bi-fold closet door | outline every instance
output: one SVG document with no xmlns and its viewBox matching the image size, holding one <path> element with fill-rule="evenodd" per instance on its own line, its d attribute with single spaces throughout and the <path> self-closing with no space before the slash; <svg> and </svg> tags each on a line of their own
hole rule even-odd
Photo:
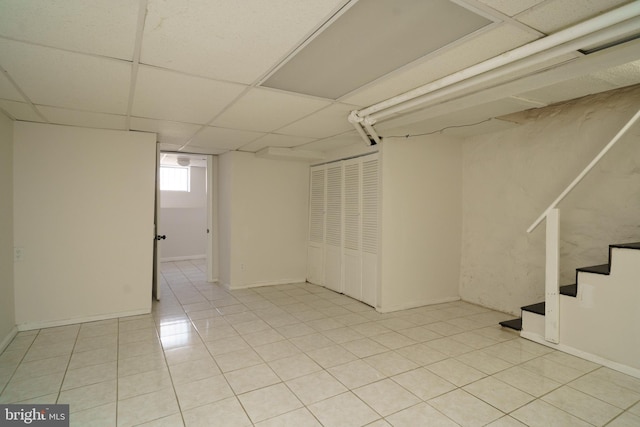
<svg viewBox="0 0 640 427">
<path fill-rule="evenodd" d="M 378 248 L 379 223 L 378 218 L 378 154 L 374 153 L 366 156 L 332 163 L 311 168 L 310 201 L 310 225 L 308 261 L 308 281 L 348 295 L 375 307 L 377 291 Z"/>
</svg>

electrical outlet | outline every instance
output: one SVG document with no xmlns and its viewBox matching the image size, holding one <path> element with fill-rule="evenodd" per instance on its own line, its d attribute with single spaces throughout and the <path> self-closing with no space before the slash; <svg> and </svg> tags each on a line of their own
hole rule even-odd
<svg viewBox="0 0 640 427">
<path fill-rule="evenodd" d="M 24 259 L 24 248 L 20 247 L 14 247 L 14 261 L 16 262 L 23 261 Z"/>
<path fill-rule="evenodd" d="M 245 265 L 244 263 L 241 263 L 240 268 L 241 266 L 241 271 L 245 271 L 246 270 Z"/>
</svg>

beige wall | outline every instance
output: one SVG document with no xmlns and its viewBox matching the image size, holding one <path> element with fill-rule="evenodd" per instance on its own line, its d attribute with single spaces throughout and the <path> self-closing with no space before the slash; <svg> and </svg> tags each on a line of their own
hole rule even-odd
<svg viewBox="0 0 640 427">
<path fill-rule="evenodd" d="M 14 136 L 14 245 L 24 249 L 24 260 L 15 263 L 16 322 L 21 329 L 26 329 L 151 311 L 151 295 L 155 158 L 155 134 L 102 130 L 16 122 Z"/>
<path fill-rule="evenodd" d="M 230 152 L 220 156 L 219 182 L 220 254 L 220 275 L 222 284 L 233 288 L 304 281 L 306 273 L 306 240 L 308 209 L 308 163 L 257 158 L 252 153 Z"/>
<path fill-rule="evenodd" d="M 12 164 L 13 152 L 13 123 L 0 112 L 0 352 L 11 337 L 15 324 L 14 299 L 13 232 L 13 169 Z"/>
<path fill-rule="evenodd" d="M 532 223 L 609 141 L 636 111 L 640 97 L 640 87 L 633 87 L 520 114 L 511 118 L 522 123 L 517 129 L 469 138 L 463 145 L 463 224 L 460 290 L 462 299 L 517 315 L 521 306 L 544 300 L 544 223 L 530 235 L 525 232 Z M 637 124 L 604 158 L 600 163 L 561 205 L 561 285 L 574 283 L 576 267 L 605 263 L 607 259 L 607 244 L 640 241 L 640 197 L 640 151 L 637 144 L 640 128 Z"/>
<path fill-rule="evenodd" d="M 441 136 L 431 136 L 405 139 L 390 139 L 382 143 L 382 221 L 380 311 L 390 311 L 417 306 L 459 299 L 458 289 L 460 266 L 461 216 L 461 159 L 461 143 L 457 139 Z"/>
<path fill-rule="evenodd" d="M 206 167 L 191 167 L 190 168 L 190 192 L 166 191 L 161 191 L 161 208 L 159 226 L 159 234 L 167 236 L 166 240 L 161 240 L 160 253 L 161 260 L 174 260 L 196 258 L 204 258 L 206 254 L 207 234 L 207 210 Z"/>
</svg>

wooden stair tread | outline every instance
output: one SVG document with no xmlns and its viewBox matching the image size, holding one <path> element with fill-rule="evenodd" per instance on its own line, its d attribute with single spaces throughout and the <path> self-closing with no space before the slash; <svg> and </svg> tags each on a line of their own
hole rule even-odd
<svg viewBox="0 0 640 427">
<path fill-rule="evenodd" d="M 545 315 L 545 302 L 541 302 L 534 304 L 530 305 L 521 307 L 522 310 L 525 311 L 531 312 L 536 314 Z"/>
<path fill-rule="evenodd" d="M 607 264 L 604 264 L 592 266 L 577 268 L 576 271 L 579 272 L 585 272 L 597 274 L 608 275 L 610 274 L 610 266 L 607 262 Z"/>
<path fill-rule="evenodd" d="M 572 284 L 570 285 L 561 286 L 560 289 L 560 294 L 563 295 L 572 297 L 576 297 L 577 295 L 577 284 Z"/>
<path fill-rule="evenodd" d="M 499 323 L 501 326 L 519 331 L 523 330 L 522 329 L 522 318 L 516 318 L 518 319 L 513 319 L 500 322 Z"/>
</svg>

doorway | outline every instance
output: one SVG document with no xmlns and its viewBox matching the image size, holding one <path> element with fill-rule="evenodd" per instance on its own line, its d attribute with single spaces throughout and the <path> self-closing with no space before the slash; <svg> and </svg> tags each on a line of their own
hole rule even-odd
<svg viewBox="0 0 640 427">
<path fill-rule="evenodd" d="M 158 285 L 160 262 L 187 262 L 192 263 L 205 273 L 207 282 L 217 281 L 217 260 L 215 220 L 215 160 L 212 155 L 161 151 L 158 155 L 157 169 L 159 186 L 156 192 L 156 219 L 155 250 L 156 256 L 154 280 L 154 298 L 160 300 L 160 293 Z"/>
</svg>

